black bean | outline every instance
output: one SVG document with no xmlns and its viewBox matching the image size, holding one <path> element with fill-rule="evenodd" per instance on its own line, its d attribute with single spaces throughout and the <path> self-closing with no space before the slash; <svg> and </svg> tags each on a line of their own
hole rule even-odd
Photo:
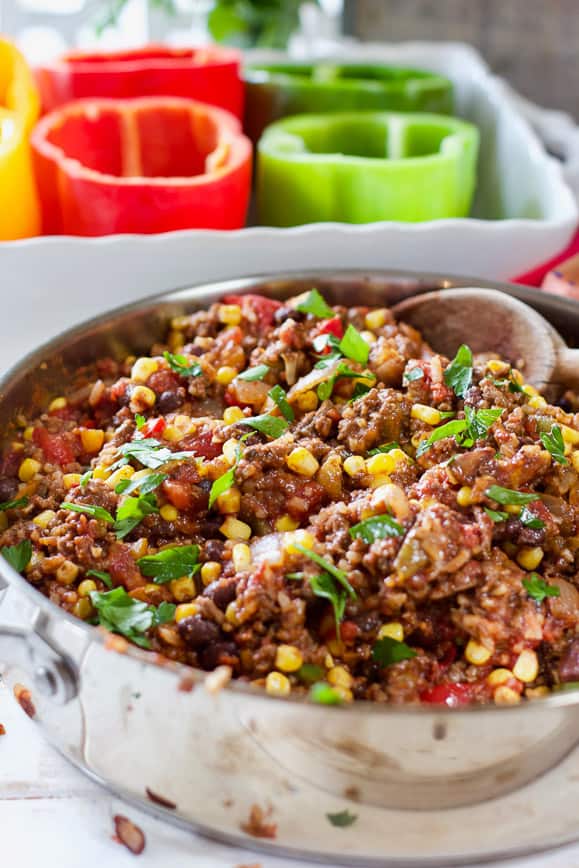
<svg viewBox="0 0 579 868">
<path fill-rule="evenodd" d="M 567 647 L 562 656 L 559 665 L 559 677 L 562 682 L 579 681 L 579 639 L 573 639 Z"/>
<path fill-rule="evenodd" d="M 221 633 L 219 626 L 213 622 L 203 619 L 200 615 L 196 615 L 183 619 L 178 622 L 178 630 L 180 635 L 189 647 L 197 649 L 216 641 L 220 637 Z"/>
<path fill-rule="evenodd" d="M 161 393 L 157 401 L 157 405 L 160 412 L 165 413 L 172 412 L 181 407 L 185 399 L 185 391 L 182 387 L 174 391 L 168 390 Z"/>
<path fill-rule="evenodd" d="M 216 539 L 210 539 L 205 543 L 205 547 L 204 549 L 207 560 L 216 561 L 220 561 L 222 557 L 224 549 L 224 545 L 223 541 Z"/>
<path fill-rule="evenodd" d="M 211 599 L 219 609 L 225 610 L 229 603 L 235 599 L 236 593 L 236 585 L 234 581 L 217 580 L 206 587 L 203 595 Z"/>
<path fill-rule="evenodd" d="M 209 645 L 202 650 L 199 655 L 199 660 L 203 669 L 208 670 L 212 670 L 223 663 L 229 658 L 238 656 L 238 650 L 236 645 L 232 642 L 218 642 Z"/>
<path fill-rule="evenodd" d="M 4 477 L 6 478 L 0 478 L 0 502 L 8 501 L 14 498 L 18 488 L 17 480 Z"/>
</svg>

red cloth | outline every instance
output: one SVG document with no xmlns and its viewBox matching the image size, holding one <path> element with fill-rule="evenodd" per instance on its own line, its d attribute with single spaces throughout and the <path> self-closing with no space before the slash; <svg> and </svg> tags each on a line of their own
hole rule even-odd
<svg viewBox="0 0 579 868">
<path fill-rule="evenodd" d="M 541 286 L 544 279 L 548 272 L 556 268 L 557 265 L 579 253 L 579 231 L 577 231 L 570 244 L 560 253 L 552 259 L 531 271 L 519 276 L 513 278 L 511 282 L 537 287 Z"/>
</svg>

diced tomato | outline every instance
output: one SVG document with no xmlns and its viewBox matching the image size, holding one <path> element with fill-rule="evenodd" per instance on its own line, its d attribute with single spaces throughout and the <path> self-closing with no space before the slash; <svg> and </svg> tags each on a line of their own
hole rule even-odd
<svg viewBox="0 0 579 868">
<path fill-rule="evenodd" d="M 162 416 L 157 418 L 150 419 L 140 428 L 140 433 L 146 438 L 150 437 L 155 438 L 161 436 L 166 427 L 166 421 Z"/>
<path fill-rule="evenodd" d="M 206 432 L 184 439 L 179 445 L 180 449 L 192 451 L 196 456 L 208 459 L 212 459 L 220 455 L 222 451 L 222 444 L 218 442 L 213 442 L 213 435 L 211 431 Z"/>
<path fill-rule="evenodd" d="M 239 305 L 243 308 L 249 308 L 257 318 L 260 326 L 264 329 L 272 325 L 275 312 L 281 306 L 281 302 L 256 294 L 248 294 L 244 295 L 229 295 L 222 300 L 227 304 L 234 304 Z"/>
<path fill-rule="evenodd" d="M 340 634 L 342 641 L 348 644 L 354 642 L 358 635 L 359 630 L 357 624 L 352 621 L 344 621 L 340 626 Z"/>
<path fill-rule="evenodd" d="M 72 462 L 75 460 L 75 455 L 71 445 L 65 434 L 50 434 L 45 428 L 34 428 L 33 435 L 33 442 L 42 449 L 47 460 L 51 463 L 55 463 L 63 466 Z"/>
<path fill-rule="evenodd" d="M 338 315 L 334 317 L 326 320 L 321 323 L 318 328 L 318 334 L 331 334 L 340 340 L 344 335 L 344 330 L 342 320 Z"/>
<path fill-rule="evenodd" d="M 145 585 L 147 580 L 142 576 L 139 570 L 128 546 L 120 543 L 113 543 L 110 550 L 108 564 L 108 570 L 115 586 L 121 585 L 130 591 L 138 587 Z"/>
<path fill-rule="evenodd" d="M 467 683 L 450 683 L 437 685 L 421 693 L 420 698 L 423 703 L 445 705 L 449 707 L 455 707 L 468 704 L 472 699 L 472 686 Z"/>
</svg>

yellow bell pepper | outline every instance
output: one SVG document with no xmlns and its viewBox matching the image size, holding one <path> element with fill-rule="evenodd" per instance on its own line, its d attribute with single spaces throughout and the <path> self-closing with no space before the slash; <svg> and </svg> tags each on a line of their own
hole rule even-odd
<svg viewBox="0 0 579 868">
<path fill-rule="evenodd" d="M 29 135 L 39 115 L 39 96 L 32 73 L 23 56 L 9 40 L 0 38 L 0 240 L 12 240 L 37 235 L 40 231 L 40 209 L 29 143 Z"/>
</svg>

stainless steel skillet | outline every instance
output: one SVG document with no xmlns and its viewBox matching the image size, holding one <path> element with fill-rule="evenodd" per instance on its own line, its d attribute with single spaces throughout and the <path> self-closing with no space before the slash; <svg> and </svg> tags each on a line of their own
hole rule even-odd
<svg viewBox="0 0 579 868">
<path fill-rule="evenodd" d="M 444 865 L 532 851 L 579 837 L 579 824 L 543 814 L 541 822 L 508 828 L 480 829 L 483 816 L 505 817 L 501 807 L 525 796 L 508 795 L 558 764 L 579 741 L 579 694 L 563 693 L 520 706 L 463 709 L 378 707 L 365 702 L 338 709 L 310 705 L 301 699 L 274 700 L 249 687 L 235 683 L 215 692 L 204 674 L 165 662 L 129 645 L 116 654 L 118 644 L 54 606 L 0 560 L 0 597 L 5 589 L 6 603 L 0 610 L 0 660 L 7 660 L 7 683 L 24 685 L 31 693 L 24 703 L 53 744 L 78 767 L 113 791 L 175 822 L 220 839 L 276 853 L 347 865 Z M 125 307 L 69 331 L 22 360 L 0 380 L 0 415 L 4 439 L 19 412 L 33 410 L 69 386 L 75 370 L 102 355 L 144 351 L 162 332 L 168 318 L 208 304 L 228 293 L 257 292 L 283 298 L 316 286 L 329 299 L 347 304 L 393 303 L 418 292 L 478 284 L 510 293 L 540 310 L 571 344 L 579 342 L 579 303 L 517 287 L 446 276 L 396 272 L 325 272 L 282 274 L 187 288 Z M 276 838 L 255 838 L 242 831 L 254 804 L 271 813 L 270 822 L 277 825 Z M 359 818 L 349 828 L 335 828 L 325 816 L 347 808 Z M 8 626 L 9 612 L 15 613 L 18 626 Z"/>
</svg>

